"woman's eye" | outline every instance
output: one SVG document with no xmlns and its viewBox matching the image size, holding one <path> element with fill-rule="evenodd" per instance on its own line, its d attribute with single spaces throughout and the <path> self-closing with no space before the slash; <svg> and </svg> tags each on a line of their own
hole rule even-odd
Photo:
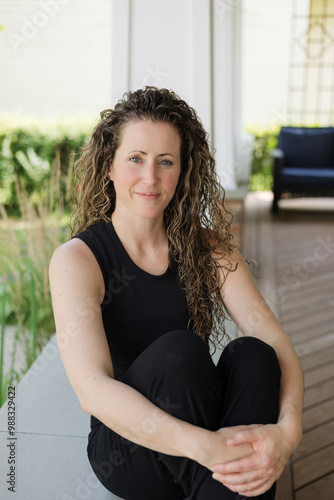
<svg viewBox="0 0 334 500">
<path fill-rule="evenodd" d="M 172 162 L 169 160 L 165 160 L 167 159 L 161 161 L 161 162 L 163 165 L 170 166 L 172 165 Z"/>
<path fill-rule="evenodd" d="M 131 162 L 138 163 L 140 162 L 140 158 L 136 156 L 132 157 L 130 159 Z"/>
</svg>

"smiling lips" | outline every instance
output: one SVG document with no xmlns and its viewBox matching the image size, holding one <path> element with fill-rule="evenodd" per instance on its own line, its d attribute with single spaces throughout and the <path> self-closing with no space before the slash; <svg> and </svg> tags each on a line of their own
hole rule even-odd
<svg viewBox="0 0 334 500">
<path fill-rule="evenodd" d="M 159 195 L 160 194 L 150 193 L 135 193 L 146 199 L 156 199 Z"/>
</svg>

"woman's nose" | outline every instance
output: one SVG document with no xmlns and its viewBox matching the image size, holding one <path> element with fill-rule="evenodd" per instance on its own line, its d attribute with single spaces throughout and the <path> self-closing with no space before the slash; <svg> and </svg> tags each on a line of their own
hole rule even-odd
<svg viewBox="0 0 334 500">
<path fill-rule="evenodd" d="M 144 179 L 144 181 L 148 184 L 153 184 L 156 182 L 157 176 L 156 166 L 155 166 L 154 162 L 148 162 L 145 166 L 143 175 Z"/>
</svg>

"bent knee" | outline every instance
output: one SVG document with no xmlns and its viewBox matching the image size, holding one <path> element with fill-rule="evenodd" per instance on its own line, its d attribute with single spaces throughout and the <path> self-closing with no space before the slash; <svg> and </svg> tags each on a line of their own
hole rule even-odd
<svg viewBox="0 0 334 500">
<path fill-rule="evenodd" d="M 174 364 L 183 364 L 188 359 L 195 361 L 198 357 L 207 356 L 209 353 L 208 347 L 200 337 L 192 331 L 184 330 L 175 330 L 167 333 L 160 337 L 160 341 L 158 347 L 168 360 Z"/>
<path fill-rule="evenodd" d="M 212 362 L 208 347 L 200 337 L 192 331 L 184 330 L 174 330 L 165 334 L 156 341 L 153 349 L 156 349 L 159 371 L 163 371 L 171 373 L 175 376 L 179 376 L 183 379 L 190 379 L 197 376 L 199 371 L 207 370 Z"/>
<path fill-rule="evenodd" d="M 173 330 L 164 334 L 156 340 L 138 357 L 127 371 L 123 380 L 131 386 L 138 379 L 145 381 L 144 385 L 149 386 L 151 380 L 168 379 L 171 374 L 173 380 L 181 380 L 185 383 L 197 380 L 201 373 L 210 371 L 210 365 L 214 366 L 209 352 L 209 348 L 199 336 L 192 331 L 184 330 Z"/>
<path fill-rule="evenodd" d="M 226 362 L 233 364 L 251 365 L 253 367 L 261 367 L 271 371 L 276 371 L 278 376 L 280 376 L 280 367 L 275 349 L 267 343 L 255 337 L 250 337 L 248 336 L 235 339 L 227 345 L 223 353 Z"/>
</svg>

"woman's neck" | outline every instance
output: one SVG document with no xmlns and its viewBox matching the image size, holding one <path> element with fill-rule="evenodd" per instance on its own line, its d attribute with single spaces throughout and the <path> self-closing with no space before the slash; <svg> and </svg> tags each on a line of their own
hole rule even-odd
<svg viewBox="0 0 334 500">
<path fill-rule="evenodd" d="M 167 241 L 167 233 L 163 219 L 163 216 L 160 220 L 154 219 L 147 219 L 131 217 L 118 216 L 118 214 L 114 212 L 111 216 L 111 220 L 115 230 L 122 243 L 125 247 L 138 254 L 147 254 L 151 252 L 155 253 L 161 249 L 166 247 Z"/>
</svg>

